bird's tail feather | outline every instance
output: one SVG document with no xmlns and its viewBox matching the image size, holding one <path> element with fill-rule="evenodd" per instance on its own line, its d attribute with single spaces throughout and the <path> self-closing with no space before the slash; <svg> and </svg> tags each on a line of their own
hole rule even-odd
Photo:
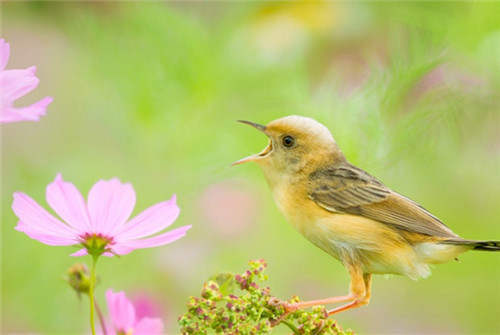
<svg viewBox="0 0 500 335">
<path fill-rule="evenodd" d="M 451 240 L 451 239 L 443 242 L 443 243 L 459 245 L 470 245 L 472 248 L 472 250 L 491 251 L 500 251 L 500 241 L 485 241 L 463 240 Z"/>
</svg>

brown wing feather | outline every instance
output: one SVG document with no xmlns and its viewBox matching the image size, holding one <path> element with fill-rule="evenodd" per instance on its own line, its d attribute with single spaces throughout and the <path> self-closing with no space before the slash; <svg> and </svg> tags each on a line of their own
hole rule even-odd
<svg viewBox="0 0 500 335">
<path fill-rule="evenodd" d="M 446 238 L 457 238 L 457 236 L 437 218 L 415 202 L 399 194 L 392 191 L 375 178 L 364 171 L 348 163 L 316 171 L 309 176 L 309 197 L 322 207 L 333 212 L 359 215 L 385 223 L 399 229 L 422 234 Z"/>
</svg>

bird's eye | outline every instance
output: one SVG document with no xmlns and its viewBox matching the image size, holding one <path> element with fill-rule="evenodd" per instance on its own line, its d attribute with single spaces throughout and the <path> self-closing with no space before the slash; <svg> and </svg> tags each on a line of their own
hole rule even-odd
<svg viewBox="0 0 500 335">
<path fill-rule="evenodd" d="M 285 136 L 282 141 L 284 146 L 287 147 L 291 147 L 294 143 L 295 141 L 293 137 L 289 136 Z"/>
</svg>

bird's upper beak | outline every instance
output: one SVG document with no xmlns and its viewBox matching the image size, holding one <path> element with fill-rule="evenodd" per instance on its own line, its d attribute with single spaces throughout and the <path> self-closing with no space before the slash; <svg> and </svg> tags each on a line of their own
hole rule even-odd
<svg viewBox="0 0 500 335">
<path fill-rule="evenodd" d="M 268 146 L 261 151 L 260 153 L 246 157 L 235 162 L 230 165 L 232 166 L 237 165 L 248 162 L 255 161 L 261 159 L 266 156 L 266 155 L 272 151 L 272 142 L 270 138 Z M 256 123 L 248 121 L 242 120 L 238 120 L 238 122 L 244 123 L 252 126 L 258 130 L 269 136 L 267 132 L 266 131 L 266 126 Z"/>
</svg>

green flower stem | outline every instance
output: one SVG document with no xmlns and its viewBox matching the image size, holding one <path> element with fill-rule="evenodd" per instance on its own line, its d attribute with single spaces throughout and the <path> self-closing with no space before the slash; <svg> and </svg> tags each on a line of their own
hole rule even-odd
<svg viewBox="0 0 500 335">
<path fill-rule="evenodd" d="M 90 309 L 90 323 L 92 335 L 96 335 L 94 319 L 94 313 L 95 315 L 94 308 L 95 310 L 94 295 L 94 290 L 96 282 L 96 265 L 98 257 L 99 256 L 93 255 L 92 256 L 92 263 L 90 273 L 90 285 L 89 289 Z"/>
<path fill-rule="evenodd" d="M 281 323 L 282 323 L 289 327 L 291 331 L 295 334 L 300 334 L 300 332 L 295 326 L 292 322 L 290 322 L 287 320 L 282 320 Z"/>
<path fill-rule="evenodd" d="M 105 324 L 103 315 L 101 310 L 97 302 L 97 300 L 95 300 L 94 303 L 97 314 L 101 325 L 101 330 L 102 328 L 103 335 L 107 335 L 107 332 Z"/>
</svg>

